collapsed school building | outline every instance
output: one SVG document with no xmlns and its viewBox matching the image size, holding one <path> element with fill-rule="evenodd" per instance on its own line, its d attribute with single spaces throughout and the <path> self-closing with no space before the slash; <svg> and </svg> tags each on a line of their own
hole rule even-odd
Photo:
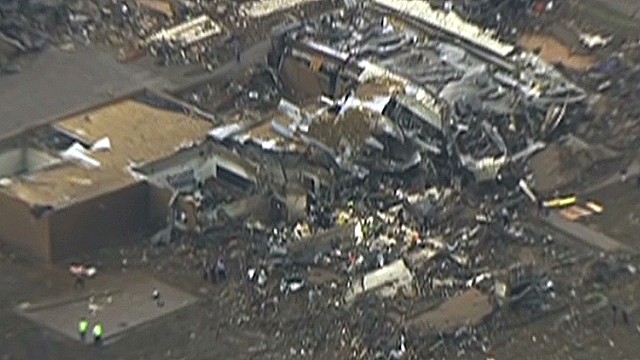
<svg viewBox="0 0 640 360">
<path fill-rule="evenodd" d="M 535 55 L 499 40 L 490 32 L 464 21 L 454 13 L 435 9 L 423 2 L 401 1 L 376 1 L 332 11 L 314 18 L 274 29 L 266 67 L 257 70 L 246 84 L 241 84 L 235 105 L 218 115 L 219 124 L 209 133 L 211 139 L 259 166 L 258 188 L 278 197 L 287 210 L 287 216 L 279 219 L 291 224 L 299 220 L 332 224 L 319 218 L 337 218 L 336 211 L 348 200 L 376 197 L 376 192 L 390 185 L 402 200 L 402 193 L 411 194 L 411 212 L 422 218 L 433 215 L 433 199 L 425 188 L 441 193 L 450 187 L 460 192 L 463 184 L 503 183 L 507 189 L 522 188 L 531 200 L 537 201 L 527 164 L 528 159 L 584 117 L 586 92 L 563 76 L 554 66 L 545 63 Z M 246 212 L 246 224 L 262 223 L 261 219 Z M 330 214 L 319 214 L 319 208 L 329 209 Z"/>
<path fill-rule="evenodd" d="M 578 119 L 586 93 L 563 77 L 558 71 L 535 56 L 495 39 L 491 33 L 464 22 L 455 13 L 433 10 L 427 3 L 408 1 L 374 1 L 362 9 L 343 10 L 321 16 L 317 21 L 306 21 L 281 31 L 274 37 L 270 65 L 277 70 L 287 95 L 307 104 L 313 98 L 327 104 L 323 107 L 298 110 L 310 115 L 305 118 L 313 138 L 314 117 L 321 122 L 326 113 L 331 114 L 333 124 L 358 123 L 353 118 L 367 119 L 359 125 L 365 133 L 343 135 L 343 150 L 336 155 L 343 156 L 346 148 L 355 159 L 354 144 L 347 144 L 361 135 L 368 153 L 363 163 L 374 161 L 387 170 L 405 170 L 422 162 L 443 157 L 455 157 L 457 164 L 479 181 L 494 180 L 501 169 L 521 165 L 526 158 L 544 147 L 544 143 L 564 121 Z M 300 134 L 305 132 L 304 127 L 294 123 L 290 128 Z M 367 127 L 376 128 L 369 133 Z"/>
<path fill-rule="evenodd" d="M 270 90 L 280 95 L 277 105 L 257 112 L 239 108 L 229 113 L 212 115 L 163 94 L 152 91 L 94 107 L 6 140 L 0 159 L 2 182 L 0 190 L 0 238 L 43 259 L 58 260 L 106 245 L 120 244 L 131 236 L 164 226 L 152 239 L 156 242 L 170 241 L 177 231 L 197 236 L 222 227 L 284 220 L 290 224 L 310 216 L 318 199 L 339 200 L 359 181 L 374 182 L 381 177 L 410 174 L 413 190 L 422 193 L 427 186 L 460 186 L 460 182 L 517 181 L 526 176 L 526 159 L 584 112 L 585 92 L 535 55 L 498 40 L 491 32 L 466 22 L 454 13 L 432 8 L 428 3 L 403 0 L 378 0 L 333 11 L 312 19 L 274 29 L 267 64 Z"/>
</svg>

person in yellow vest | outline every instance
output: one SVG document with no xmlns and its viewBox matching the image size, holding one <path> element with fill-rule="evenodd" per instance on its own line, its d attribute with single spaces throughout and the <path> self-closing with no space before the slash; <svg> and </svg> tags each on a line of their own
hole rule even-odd
<svg viewBox="0 0 640 360">
<path fill-rule="evenodd" d="M 78 325 L 78 329 L 81 341 L 84 342 L 85 342 L 86 335 L 89 329 L 89 322 L 83 317 L 82 317 L 79 322 Z"/>
<path fill-rule="evenodd" d="M 341 211 L 338 216 L 338 222 L 337 220 L 338 225 L 344 225 L 349 221 L 350 217 L 350 216 L 347 212 L 343 211 Z"/>
<path fill-rule="evenodd" d="M 103 335 L 103 327 L 101 323 L 98 323 L 94 325 L 92 333 L 93 333 L 94 338 L 94 342 L 97 346 L 98 345 L 102 343 Z"/>
</svg>

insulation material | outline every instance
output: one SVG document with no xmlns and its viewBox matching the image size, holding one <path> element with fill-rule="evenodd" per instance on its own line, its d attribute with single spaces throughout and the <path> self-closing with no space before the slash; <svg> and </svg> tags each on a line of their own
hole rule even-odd
<svg viewBox="0 0 640 360">
<path fill-rule="evenodd" d="M 60 155 L 63 159 L 75 162 L 81 165 L 91 169 L 100 167 L 101 163 L 97 160 L 89 156 L 87 150 L 80 144 L 76 142 L 66 150 L 60 153 Z"/>
<path fill-rule="evenodd" d="M 247 15 L 252 18 L 257 18 L 264 17 L 276 12 L 280 12 L 294 7 L 300 5 L 316 1 L 319 0 L 267 0 L 263 1 L 253 2 L 245 11 Z"/>
<path fill-rule="evenodd" d="M 91 151 L 106 151 L 111 149 L 111 143 L 109 137 L 105 137 L 100 139 L 93 144 L 91 148 Z"/>
<path fill-rule="evenodd" d="M 407 15 L 443 30 L 455 33 L 456 35 L 477 45 L 504 57 L 512 53 L 515 49 L 513 45 L 506 44 L 497 39 L 493 31 L 482 29 L 475 25 L 465 21 L 454 12 L 448 12 L 435 10 L 425 1 L 403 0 L 374 0 L 375 3 Z"/>
<path fill-rule="evenodd" d="M 405 94 L 413 96 L 421 104 L 439 114 L 442 112 L 437 102 L 435 97 L 430 94 L 421 87 L 413 84 L 407 79 L 392 72 L 381 66 L 377 65 L 363 59 L 358 65 L 364 70 L 360 74 L 358 80 L 361 84 L 368 81 L 384 79 L 400 83 L 405 86 Z"/>
<path fill-rule="evenodd" d="M 153 11 L 160 13 L 171 19 L 174 15 L 173 10 L 171 5 L 168 1 L 152 0 L 137 0 L 137 3 L 142 6 Z"/>
<path fill-rule="evenodd" d="M 575 221 L 581 218 L 589 216 L 593 214 L 593 212 L 580 206 L 575 205 L 562 210 L 560 210 L 560 214 L 566 219 L 571 221 Z"/>
<path fill-rule="evenodd" d="M 149 43 L 161 41 L 168 41 L 185 46 L 204 40 L 208 38 L 222 33 L 222 27 L 206 15 L 202 15 L 194 19 L 175 26 L 168 29 L 163 29 L 149 37 L 146 42 Z"/>
</svg>

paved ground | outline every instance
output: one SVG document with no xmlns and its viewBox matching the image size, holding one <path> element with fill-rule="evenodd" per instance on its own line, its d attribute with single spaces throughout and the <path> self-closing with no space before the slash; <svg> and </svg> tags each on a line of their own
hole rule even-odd
<svg viewBox="0 0 640 360">
<path fill-rule="evenodd" d="M 119 63 L 113 54 L 101 49 L 80 47 L 70 53 L 53 48 L 20 58 L 22 69 L 21 73 L 13 75 L 0 75 L 0 138 L 7 137 L 26 128 L 48 123 L 56 119 L 101 103 L 147 88 L 177 92 L 195 85 L 214 80 L 224 81 L 240 73 L 244 69 L 264 60 L 268 50 L 269 42 L 262 41 L 247 49 L 243 54 L 241 63 L 232 62 L 222 65 L 211 72 L 203 71 L 200 66 L 168 67 L 159 67 L 153 64 L 153 60 L 147 57 L 128 64 Z"/>
<path fill-rule="evenodd" d="M 553 211 L 549 216 L 543 219 L 544 222 L 556 229 L 564 233 L 593 247 L 609 252 L 631 251 L 630 247 L 600 232 L 594 230 L 584 225 L 566 220 L 557 212 Z"/>
<path fill-rule="evenodd" d="M 627 183 L 621 183 L 620 175 L 616 172 L 602 181 L 581 191 L 577 195 L 580 200 L 590 199 L 604 205 L 604 213 L 592 216 L 578 222 L 573 222 L 564 218 L 556 211 L 552 211 L 549 216 L 534 220 L 537 224 L 560 232 L 569 238 L 606 252 L 634 252 L 640 249 L 639 245 L 632 234 L 636 233 L 640 228 L 634 219 L 639 216 L 637 206 L 639 197 L 636 179 L 640 173 L 640 159 L 634 159 L 626 169 L 628 179 Z"/>
<path fill-rule="evenodd" d="M 150 288 L 155 282 L 148 280 L 158 274 L 149 268 L 140 271 L 142 283 L 137 280 L 129 283 L 128 272 L 123 272 L 116 267 L 100 268 L 99 277 L 112 279 L 108 283 L 119 282 L 124 286 L 112 286 L 104 284 L 106 289 L 121 288 L 130 292 L 129 287 L 138 284 L 142 288 L 134 292 L 140 296 L 121 304 L 120 310 L 130 315 L 141 308 L 146 314 L 154 315 L 166 311 L 165 316 L 131 327 L 128 331 L 114 334 L 110 328 L 116 328 L 119 320 L 106 318 L 114 315 L 113 311 L 103 312 L 108 337 L 104 347 L 98 348 L 81 344 L 74 336 L 65 316 L 50 314 L 54 319 L 59 318 L 67 329 L 62 332 L 26 319 L 16 311 L 20 304 L 29 301 L 41 305 L 56 299 L 65 300 L 64 294 L 72 292 L 72 279 L 62 266 L 37 265 L 19 257 L 13 260 L 0 252 L 0 359 L 9 360 L 124 359 L 128 360 L 159 359 L 250 359 L 249 349 L 253 345 L 259 343 L 262 335 L 239 330 L 223 321 L 228 317 L 224 314 L 225 302 L 219 298 L 214 302 L 210 296 L 205 296 L 202 300 L 172 312 L 156 308 L 149 302 Z M 190 293 L 197 293 L 199 287 L 206 286 L 205 291 L 218 295 L 223 293 L 221 289 L 202 282 L 199 272 L 194 270 L 189 277 L 169 280 L 174 289 L 177 282 Z M 165 307 L 171 307 L 170 303 L 175 299 L 180 302 L 185 293 L 174 294 L 164 285 L 156 283 L 165 294 Z M 83 306 L 79 309 L 72 308 L 72 326 L 75 331 L 76 310 L 82 313 L 87 309 Z M 119 303 L 119 299 L 114 295 L 113 304 Z M 145 306 L 138 306 L 143 301 Z"/>
<path fill-rule="evenodd" d="M 161 317 L 194 303 L 197 299 L 191 295 L 147 276 L 128 272 L 114 276 L 100 277 L 87 283 L 87 287 L 81 291 L 62 292 L 58 297 L 43 302 L 40 298 L 26 306 L 18 306 L 18 313 L 40 324 L 50 328 L 75 340 L 79 340 L 77 329 L 77 321 L 82 317 L 88 318 L 92 325 L 98 322 L 103 323 L 106 343 L 114 336 L 124 333 L 132 328 Z M 151 297 L 151 293 L 154 288 L 160 291 L 162 306 L 158 306 Z M 89 303 L 94 305 L 96 310 L 91 310 Z"/>
</svg>

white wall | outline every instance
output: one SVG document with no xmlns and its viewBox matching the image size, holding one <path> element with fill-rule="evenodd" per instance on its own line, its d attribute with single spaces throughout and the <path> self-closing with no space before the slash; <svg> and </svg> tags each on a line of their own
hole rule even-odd
<svg viewBox="0 0 640 360">
<path fill-rule="evenodd" d="M 168 176 L 180 173 L 189 169 L 193 169 L 195 171 L 195 175 L 198 180 L 203 180 L 215 176 L 215 169 L 217 162 L 214 156 L 203 158 L 199 156 L 195 156 L 189 160 L 168 168 L 146 174 L 149 181 L 163 187 L 168 187 L 167 178 Z"/>
<path fill-rule="evenodd" d="M 34 172 L 56 163 L 60 161 L 60 160 L 42 151 L 30 148 L 29 148 L 24 151 L 20 148 L 13 148 L 0 152 L 0 177 L 10 177 L 25 172 Z"/>
<path fill-rule="evenodd" d="M 9 150 L 3 151 L 0 154 L 0 177 L 10 177 L 24 169 L 23 164 L 23 151 L 19 148 L 14 148 Z"/>
<path fill-rule="evenodd" d="M 60 159 L 56 158 L 45 152 L 38 150 L 29 148 L 26 153 L 26 170 L 30 172 L 34 172 L 49 166 L 57 163 L 61 161 Z"/>
<path fill-rule="evenodd" d="M 231 161 L 216 155 L 211 155 L 203 157 L 194 154 L 194 157 L 170 167 L 161 170 L 145 172 L 145 175 L 149 181 L 160 186 L 168 186 L 167 181 L 168 176 L 180 173 L 189 169 L 194 169 L 197 180 L 204 180 L 216 176 L 216 166 L 221 166 L 241 177 L 253 182 L 256 181 L 255 177 L 247 172 L 243 167 Z"/>
<path fill-rule="evenodd" d="M 257 182 L 255 178 L 252 174 L 247 173 L 243 167 L 239 165 L 232 161 L 222 158 L 216 158 L 216 165 L 223 167 L 241 177 L 253 182 Z"/>
</svg>

